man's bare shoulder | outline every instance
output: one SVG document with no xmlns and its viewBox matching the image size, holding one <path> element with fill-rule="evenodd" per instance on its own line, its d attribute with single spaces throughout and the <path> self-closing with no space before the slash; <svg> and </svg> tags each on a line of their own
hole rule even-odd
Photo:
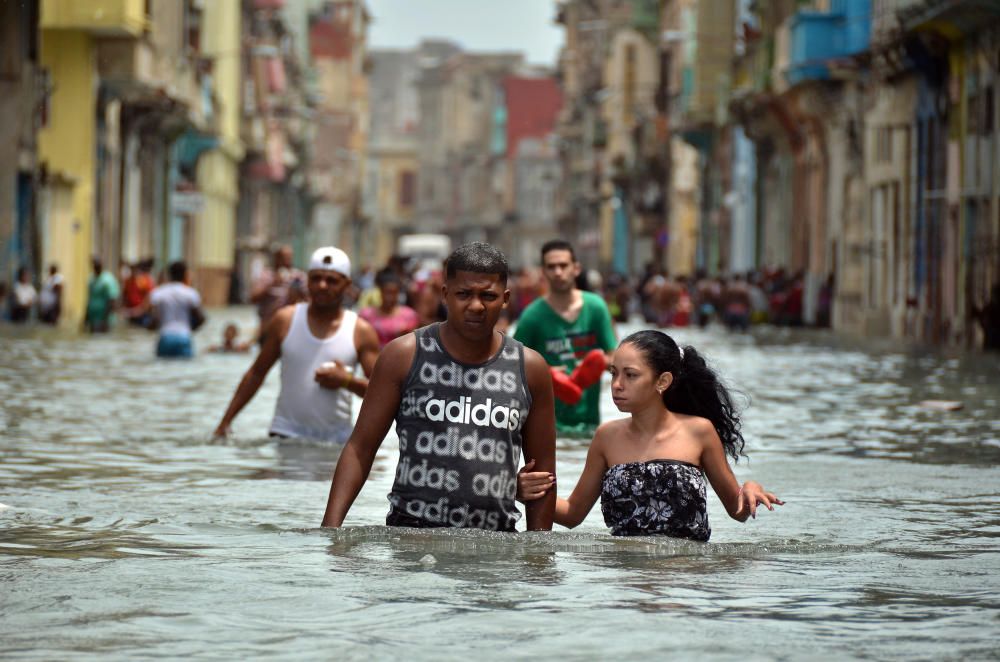
<svg viewBox="0 0 1000 662">
<path fill-rule="evenodd" d="M 404 352 L 415 353 L 417 345 L 416 333 L 407 333 L 394 339 L 385 345 L 382 351 L 383 355 L 389 352 Z"/>
<path fill-rule="evenodd" d="M 276 320 L 280 319 L 286 322 L 290 322 L 294 315 L 297 304 L 291 304 L 280 307 L 273 315 L 272 319 Z"/>
<path fill-rule="evenodd" d="M 548 365 L 540 353 L 526 346 L 524 348 L 524 362 L 525 374 L 530 386 L 534 386 L 550 382 L 550 370 Z"/>
<path fill-rule="evenodd" d="M 358 314 L 355 325 L 355 338 L 356 346 L 364 342 L 368 342 L 373 339 L 377 342 L 378 340 L 377 333 L 373 325 Z"/>
<path fill-rule="evenodd" d="M 539 352 L 525 345 L 524 348 L 524 357 L 526 369 L 540 369 L 547 370 L 548 366 L 544 359 Z"/>
<path fill-rule="evenodd" d="M 286 335 L 291 326 L 294 316 L 296 307 L 295 304 L 284 306 L 274 313 L 265 325 L 266 331 L 266 335 L 275 332 L 280 334 L 282 338 Z"/>
</svg>

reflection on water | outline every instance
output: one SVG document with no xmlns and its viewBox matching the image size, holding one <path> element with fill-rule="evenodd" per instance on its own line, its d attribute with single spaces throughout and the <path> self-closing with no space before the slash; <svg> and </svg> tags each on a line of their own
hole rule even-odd
<svg viewBox="0 0 1000 662">
<path fill-rule="evenodd" d="M 390 433 L 344 530 L 318 530 L 338 452 L 327 446 L 265 437 L 278 386 L 273 375 L 237 421 L 235 438 L 218 444 L 208 438 L 251 357 L 204 355 L 191 362 L 156 362 L 152 335 L 130 330 L 85 340 L 60 330 L 1 328 L 0 338 L 0 578 L 0 652 L 4 657 L 61 658 L 84 654 L 133 658 L 139 655 L 240 657 L 329 655 L 430 657 L 437 653 L 533 657 L 539 655 L 785 657 L 804 650 L 815 656 L 995 657 L 992 632 L 1000 611 L 1000 420 L 1000 364 L 995 357 L 957 356 L 852 342 L 826 334 L 764 329 L 733 337 L 717 329 L 678 331 L 678 340 L 696 345 L 751 402 L 745 421 L 750 460 L 735 467 L 739 478 L 757 478 L 788 501 L 788 506 L 744 525 L 728 519 L 718 502 L 711 502 L 712 544 L 654 538 L 618 539 L 609 536 L 596 508 L 578 530 L 511 535 L 469 531 L 387 529 L 383 527 L 397 446 Z M 558 447 L 561 491 L 570 490 L 586 459 L 587 440 L 561 439 Z M 251 310 L 217 312 L 198 340 L 205 346 L 232 317 L 250 329 Z M 926 399 L 961 400 L 963 410 L 943 413 L 918 407 Z M 605 392 L 604 415 L 618 416 Z"/>
</svg>

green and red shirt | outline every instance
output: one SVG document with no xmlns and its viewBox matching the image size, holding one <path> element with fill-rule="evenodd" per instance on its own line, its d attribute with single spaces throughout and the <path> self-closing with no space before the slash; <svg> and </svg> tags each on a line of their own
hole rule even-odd
<svg viewBox="0 0 1000 662">
<path fill-rule="evenodd" d="M 550 366 L 562 366 L 571 373 L 582 357 L 596 348 L 609 353 L 616 348 L 617 344 L 610 314 L 604 300 L 596 294 L 584 291 L 582 308 L 577 318 L 572 323 L 562 317 L 542 298 L 537 299 L 526 308 L 518 320 L 514 338 L 529 347 L 539 352 Z M 600 383 L 586 389 L 580 401 L 574 406 L 556 400 L 555 409 L 558 430 L 563 433 L 591 434 L 600 423 Z"/>
</svg>

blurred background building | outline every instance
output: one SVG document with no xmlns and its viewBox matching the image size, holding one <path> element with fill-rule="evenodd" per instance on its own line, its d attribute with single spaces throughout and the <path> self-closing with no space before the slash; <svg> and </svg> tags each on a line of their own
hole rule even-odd
<svg viewBox="0 0 1000 662">
<path fill-rule="evenodd" d="M 974 346 L 982 340 L 975 318 L 1000 280 L 1000 179 L 996 84 L 1000 66 L 1000 3 L 971 0 L 563 0 L 556 15 L 567 36 L 557 72 L 567 99 L 559 122 L 562 185 L 558 194 L 561 232 L 577 238 L 586 258 L 605 269 L 635 275 L 647 262 L 676 274 L 727 275 L 755 270 L 777 271 L 805 280 L 804 320 L 814 323 L 823 291 L 833 291 L 833 327 L 842 331 Z"/>
</svg>

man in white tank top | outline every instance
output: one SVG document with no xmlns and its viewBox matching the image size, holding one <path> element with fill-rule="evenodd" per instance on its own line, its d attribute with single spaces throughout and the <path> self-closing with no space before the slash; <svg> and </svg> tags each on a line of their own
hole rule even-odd
<svg viewBox="0 0 1000 662">
<path fill-rule="evenodd" d="M 228 436 L 232 421 L 257 392 L 274 363 L 281 359 L 281 389 L 270 431 L 273 436 L 305 438 L 344 443 L 351 433 L 351 394 L 363 397 L 367 391 L 368 380 L 379 352 L 378 334 L 370 324 L 342 306 L 344 295 L 351 283 L 350 260 L 344 252 L 334 246 L 315 250 L 310 260 L 307 283 L 310 302 L 283 307 L 266 324 L 260 353 L 239 384 L 229 406 L 215 431 L 217 437 Z M 359 363 L 366 376 L 356 375 L 353 369 Z"/>
</svg>

